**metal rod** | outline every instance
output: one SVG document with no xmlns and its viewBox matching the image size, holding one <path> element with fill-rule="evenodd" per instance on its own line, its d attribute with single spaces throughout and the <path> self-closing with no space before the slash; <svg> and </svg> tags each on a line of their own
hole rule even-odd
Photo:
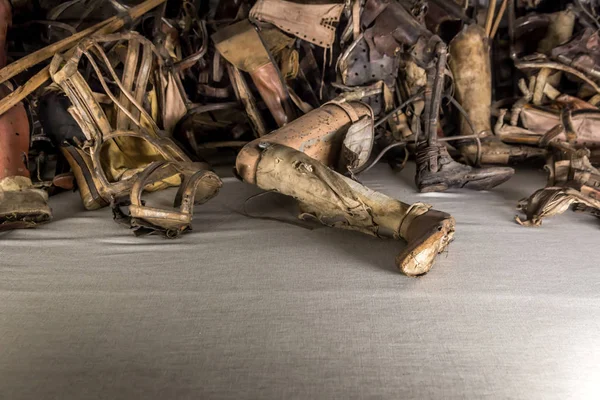
<svg viewBox="0 0 600 400">
<path fill-rule="evenodd" d="M 374 128 L 376 128 L 380 126 L 388 120 L 394 115 L 408 105 L 419 99 L 423 97 L 423 93 L 422 91 L 412 96 L 393 110 L 387 114 L 375 123 Z"/>
<path fill-rule="evenodd" d="M 486 34 L 489 38 L 490 35 L 493 21 L 496 7 L 496 0 L 490 0 L 488 9 L 485 27 Z"/>
<path fill-rule="evenodd" d="M 494 24 L 490 34 L 490 39 L 493 39 L 495 35 L 496 34 L 502 19 L 506 11 L 508 3 L 508 0 L 503 0 L 501 6 Z"/>
</svg>

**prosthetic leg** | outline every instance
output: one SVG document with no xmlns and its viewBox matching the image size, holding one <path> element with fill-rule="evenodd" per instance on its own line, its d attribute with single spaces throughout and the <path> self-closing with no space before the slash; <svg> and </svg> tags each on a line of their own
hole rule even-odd
<svg viewBox="0 0 600 400">
<path fill-rule="evenodd" d="M 444 80 L 444 70 L 447 59 L 447 47 L 439 40 L 435 49 L 436 58 L 435 67 L 427 70 L 428 82 L 425 91 L 425 108 L 424 113 L 425 125 L 424 136 L 420 141 L 416 156 L 417 167 L 416 184 L 421 192 L 443 191 L 452 187 L 480 190 L 490 189 L 510 179 L 514 173 L 514 169 L 505 167 L 484 168 L 478 169 L 458 163 L 451 158 L 444 144 L 439 142 L 437 134 L 439 114 Z"/>
<path fill-rule="evenodd" d="M 464 115 L 460 116 L 460 133 L 464 135 L 477 135 L 481 142 L 481 153 L 478 161 L 484 164 L 509 164 L 532 158 L 539 158 L 544 156 L 546 152 L 543 148 L 536 147 L 504 144 L 492 131 L 491 121 L 492 79 L 489 52 L 488 39 L 484 29 L 477 25 L 468 26 L 452 40 L 449 47 L 450 57 L 449 63 L 454 79 L 454 85 L 457 99 L 466 112 L 471 124 Z M 468 159 L 471 163 L 475 163 L 478 155 L 478 146 L 472 141 L 458 142 L 458 148 L 464 157 Z"/>
<path fill-rule="evenodd" d="M 256 185 L 264 190 L 275 191 L 297 198 L 302 212 L 301 217 L 312 217 L 327 226 L 355 230 L 375 236 L 407 240 L 408 246 L 396 257 L 396 265 L 407 276 L 422 276 L 430 270 L 438 253 L 442 252 L 454 237 L 455 221 L 449 214 L 434 210 L 428 205 L 420 203 L 409 205 L 369 189 L 329 168 L 335 165 L 349 165 L 339 158 L 353 159 L 361 158 L 352 143 L 356 143 L 355 126 L 364 126 L 365 118 L 371 118 L 369 108 L 361 103 L 328 103 L 295 120 L 276 131 L 246 145 L 237 157 L 236 168 L 239 175 L 244 181 Z M 343 155 L 346 151 L 355 155 L 351 156 Z M 372 124 L 368 133 L 372 136 Z M 348 140 L 348 136 L 353 136 L 353 140 Z"/>
<path fill-rule="evenodd" d="M 51 220 L 51 211 L 47 203 L 48 197 L 47 193 L 41 190 L 34 189 L 27 168 L 27 156 L 29 148 L 30 127 L 26 111 L 23 103 L 19 103 L 0 116 L 0 231 L 21 228 L 30 228 Z M 0 67 L 4 67 L 6 63 L 5 50 L 7 31 L 12 19 L 11 14 L 11 7 L 8 1 L 2 0 L 0 4 Z M 6 97 L 12 90 L 4 83 L 0 88 L 0 98 Z"/>
<path fill-rule="evenodd" d="M 398 2 L 384 2 L 380 0 L 368 0 L 361 18 L 362 27 L 367 27 L 365 35 L 372 38 L 373 43 L 380 53 L 394 56 L 402 52 L 403 47 L 410 48 L 410 52 L 404 52 L 403 57 L 415 63 L 426 71 L 427 81 L 424 89 L 425 105 L 423 116 L 424 126 L 423 133 L 419 135 L 416 157 L 417 167 L 416 184 L 421 192 L 442 191 L 452 187 L 464 187 L 479 190 L 490 189 L 508 180 L 514 173 L 513 169 L 504 167 L 476 169 L 456 162 L 449 155 L 446 148 L 437 136 L 439 114 L 445 78 L 445 68 L 448 54 L 447 47 L 441 38 L 431 33 L 421 24 Z"/>
</svg>

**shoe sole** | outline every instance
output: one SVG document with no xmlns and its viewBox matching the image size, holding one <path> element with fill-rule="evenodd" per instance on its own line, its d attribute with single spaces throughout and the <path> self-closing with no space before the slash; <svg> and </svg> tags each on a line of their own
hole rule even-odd
<svg viewBox="0 0 600 400">
<path fill-rule="evenodd" d="M 457 188 L 462 188 L 481 191 L 482 190 L 489 190 L 506 182 L 514 175 L 514 171 L 510 172 L 507 171 L 505 174 L 499 175 L 494 175 L 487 177 L 483 177 L 479 179 L 468 180 L 468 181 L 461 185 L 449 185 L 446 183 L 440 182 L 432 184 L 420 186 L 419 189 L 420 193 L 442 192 L 447 190 L 452 187 Z"/>
</svg>

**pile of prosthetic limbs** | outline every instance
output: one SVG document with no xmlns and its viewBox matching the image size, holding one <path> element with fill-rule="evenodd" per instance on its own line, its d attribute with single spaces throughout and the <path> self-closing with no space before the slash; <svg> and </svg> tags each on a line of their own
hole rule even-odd
<svg viewBox="0 0 600 400">
<path fill-rule="evenodd" d="M 211 167 L 234 164 L 238 178 L 265 191 L 274 191 L 297 199 L 301 219 L 315 220 L 327 226 L 354 230 L 383 238 L 402 239 L 407 243 L 395 260 L 400 271 L 409 276 L 425 275 L 455 236 L 455 218 L 424 203 L 407 204 L 361 185 L 357 177 L 383 158 L 396 170 L 412 159 L 416 163 L 415 188 L 422 193 L 461 189 L 490 190 L 512 178 L 516 164 L 547 162 L 548 185 L 517 205 L 526 218 L 516 217 L 523 226 L 539 226 L 543 218 L 572 208 L 600 217 L 600 151 L 600 47 L 598 7 L 595 1 L 525 1 L 477 2 L 458 0 L 167 0 L 123 1 L 76 0 L 0 1 L 0 230 L 34 227 L 52 219 L 47 197 L 66 190 L 78 190 L 86 210 L 111 206 L 115 220 L 131 229 L 136 235 L 159 234 L 172 239 L 191 229 L 194 207 L 214 198 L 223 184 Z M 141 195 L 175 186 L 177 190 L 172 208 L 152 206 Z"/>
</svg>

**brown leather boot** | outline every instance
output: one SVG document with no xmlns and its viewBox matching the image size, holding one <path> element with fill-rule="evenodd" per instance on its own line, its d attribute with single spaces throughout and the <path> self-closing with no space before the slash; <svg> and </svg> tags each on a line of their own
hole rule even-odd
<svg viewBox="0 0 600 400">
<path fill-rule="evenodd" d="M 0 231 L 24 228 L 31 228 L 51 220 L 52 216 L 50 208 L 47 203 L 48 195 L 45 191 L 33 188 L 31 180 L 29 178 L 21 176 L 13 176 L 0 179 Z"/>
</svg>

